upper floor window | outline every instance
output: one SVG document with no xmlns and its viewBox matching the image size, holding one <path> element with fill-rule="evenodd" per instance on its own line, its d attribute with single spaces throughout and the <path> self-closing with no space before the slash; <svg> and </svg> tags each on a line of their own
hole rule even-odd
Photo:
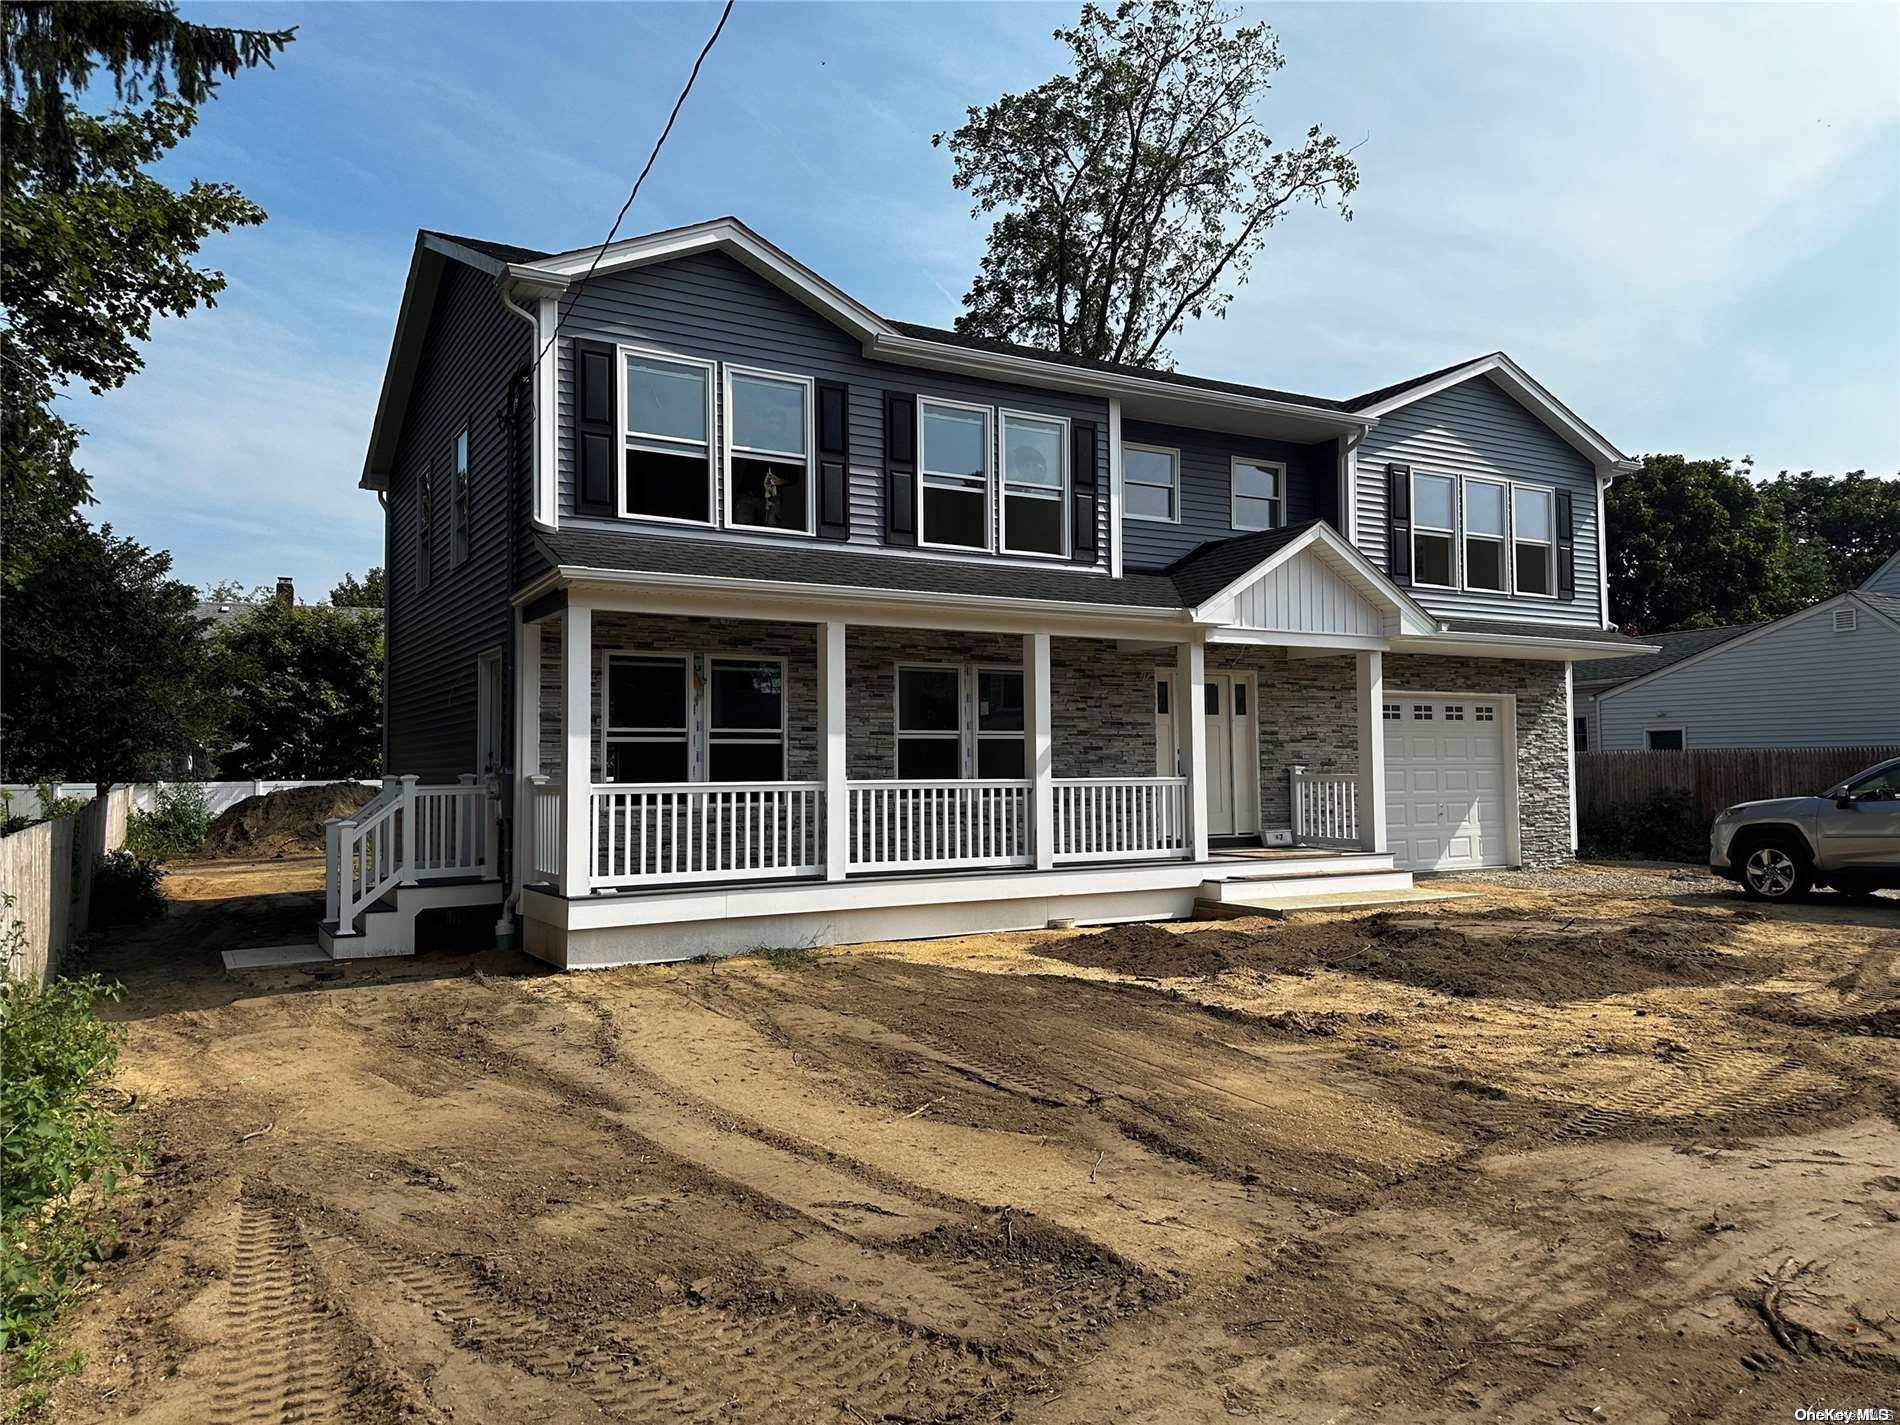
<svg viewBox="0 0 1900 1425">
<path fill-rule="evenodd" d="M 458 566 L 468 557 L 472 498 L 468 431 L 465 427 L 455 438 L 452 457 L 451 492 L 451 566 Z"/>
<path fill-rule="evenodd" d="M 1235 530 L 1261 530 L 1285 525 L 1285 497 L 1286 469 L 1284 464 L 1237 457 L 1231 463 L 1232 498 L 1231 525 Z"/>
<path fill-rule="evenodd" d="M 712 362 L 629 351 L 623 366 L 625 389 L 622 409 L 626 412 L 622 502 L 624 515 L 710 524 L 712 517 Z"/>
<path fill-rule="evenodd" d="M 1179 456 L 1177 451 L 1159 447 L 1125 444 L 1123 448 L 1123 504 L 1128 519 L 1179 522 Z"/>
<path fill-rule="evenodd" d="M 417 486 L 416 514 L 417 562 L 417 583 L 419 589 L 428 589 L 432 578 L 432 541 L 434 512 L 434 467 L 428 464 L 419 472 Z"/>
<path fill-rule="evenodd" d="M 1413 474 L 1413 577 L 1416 584 L 1444 587 L 1456 587 L 1454 540 L 1456 528 L 1454 482 L 1450 477 Z"/>
<path fill-rule="evenodd" d="M 1001 543 L 1004 552 L 1063 557 L 1066 553 L 1067 495 L 1066 454 L 1069 427 L 1066 420 L 1005 412 L 1001 414 L 1003 495 Z"/>
<path fill-rule="evenodd" d="M 960 549 L 988 550 L 991 431 L 989 408 L 927 400 L 920 401 L 920 509 L 919 544 Z"/>
<path fill-rule="evenodd" d="M 1465 511 L 1464 562 L 1467 589 L 1505 590 L 1505 486 L 1490 481 L 1467 479 L 1464 486 Z"/>
<path fill-rule="evenodd" d="M 1549 489 L 1517 486 L 1512 492 L 1515 587 L 1519 595 L 1552 596 L 1555 591 L 1554 556 L 1555 552 L 1553 498 Z"/>
<path fill-rule="evenodd" d="M 730 366 L 726 366 L 727 452 L 727 523 L 733 527 L 811 533 L 813 508 L 810 462 L 813 383 L 807 379 Z"/>
</svg>

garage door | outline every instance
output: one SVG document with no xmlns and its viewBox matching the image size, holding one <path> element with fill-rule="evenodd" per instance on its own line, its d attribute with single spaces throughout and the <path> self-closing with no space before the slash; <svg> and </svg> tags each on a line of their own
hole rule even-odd
<svg viewBox="0 0 1900 1425">
<path fill-rule="evenodd" d="M 1504 706 L 1494 699 L 1394 696 L 1383 705 L 1383 725 L 1386 749 L 1388 839 L 1397 866 L 1415 871 L 1507 865 L 1509 838 Z"/>
</svg>

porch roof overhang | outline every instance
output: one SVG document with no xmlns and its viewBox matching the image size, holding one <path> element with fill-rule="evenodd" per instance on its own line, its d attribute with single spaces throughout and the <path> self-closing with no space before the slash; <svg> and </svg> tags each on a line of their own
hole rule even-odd
<svg viewBox="0 0 1900 1425">
<path fill-rule="evenodd" d="M 1438 628 L 1435 618 L 1381 572 L 1326 522 L 1317 519 L 1300 525 L 1246 535 L 1205 546 L 1173 565 L 1168 571 L 1194 623 L 1220 629 L 1239 627 L 1246 632 L 1328 634 L 1353 637 L 1430 636 Z M 1242 608 L 1250 591 L 1264 589 L 1272 576 L 1285 569 L 1302 585 L 1323 583 L 1353 606 L 1309 617 L 1291 618 L 1287 608 L 1271 608 L 1256 600 L 1252 610 Z"/>
</svg>

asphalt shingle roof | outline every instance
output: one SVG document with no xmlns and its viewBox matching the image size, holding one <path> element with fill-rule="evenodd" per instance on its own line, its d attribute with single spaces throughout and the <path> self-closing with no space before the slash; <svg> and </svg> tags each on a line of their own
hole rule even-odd
<svg viewBox="0 0 1900 1425">
<path fill-rule="evenodd" d="M 1299 537 L 1321 521 L 1311 520 L 1277 529 L 1255 532 L 1203 544 L 1167 568 L 1165 572 L 1172 580 L 1185 606 L 1194 606 L 1203 602 L 1273 553 Z"/>
<path fill-rule="evenodd" d="M 1577 662 L 1572 670 L 1576 684 L 1620 683 L 1651 673 L 1721 644 L 1761 626 L 1758 622 L 1717 628 L 1684 630 L 1668 633 L 1645 635 L 1631 642 L 1661 645 L 1661 651 L 1657 653 Z"/>
</svg>

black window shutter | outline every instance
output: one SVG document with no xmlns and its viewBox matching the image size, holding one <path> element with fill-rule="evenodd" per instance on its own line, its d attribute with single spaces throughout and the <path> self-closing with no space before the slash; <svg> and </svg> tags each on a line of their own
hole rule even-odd
<svg viewBox="0 0 1900 1425">
<path fill-rule="evenodd" d="M 911 394 L 886 391 L 884 396 L 885 494 L 885 542 L 892 545 L 912 546 L 916 543 L 915 513 L 916 505 L 916 400 Z"/>
<path fill-rule="evenodd" d="M 1072 545 L 1072 561 L 1082 563 L 1095 563 L 1098 547 L 1097 524 L 1097 461 L 1096 426 L 1089 422 L 1072 422 L 1070 430 L 1071 447 L 1070 458 Z"/>
<path fill-rule="evenodd" d="M 617 486 L 618 387 L 615 378 L 615 347 L 603 343 L 575 341 L 576 483 L 576 513 L 616 516 L 620 509 Z"/>
<path fill-rule="evenodd" d="M 1575 539 L 1572 493 L 1567 490 L 1558 490 L 1555 495 L 1555 509 L 1556 561 L 1559 598 L 1568 600 L 1576 598 Z"/>
<path fill-rule="evenodd" d="M 1388 573 L 1396 583 L 1409 584 L 1412 576 L 1411 561 L 1410 466 L 1394 463 L 1387 466 L 1388 493 Z"/>
<path fill-rule="evenodd" d="M 849 391 L 845 384 L 833 382 L 817 382 L 815 390 L 818 469 L 817 502 L 817 534 L 822 539 L 842 541 L 850 538 L 848 431 Z"/>
</svg>

